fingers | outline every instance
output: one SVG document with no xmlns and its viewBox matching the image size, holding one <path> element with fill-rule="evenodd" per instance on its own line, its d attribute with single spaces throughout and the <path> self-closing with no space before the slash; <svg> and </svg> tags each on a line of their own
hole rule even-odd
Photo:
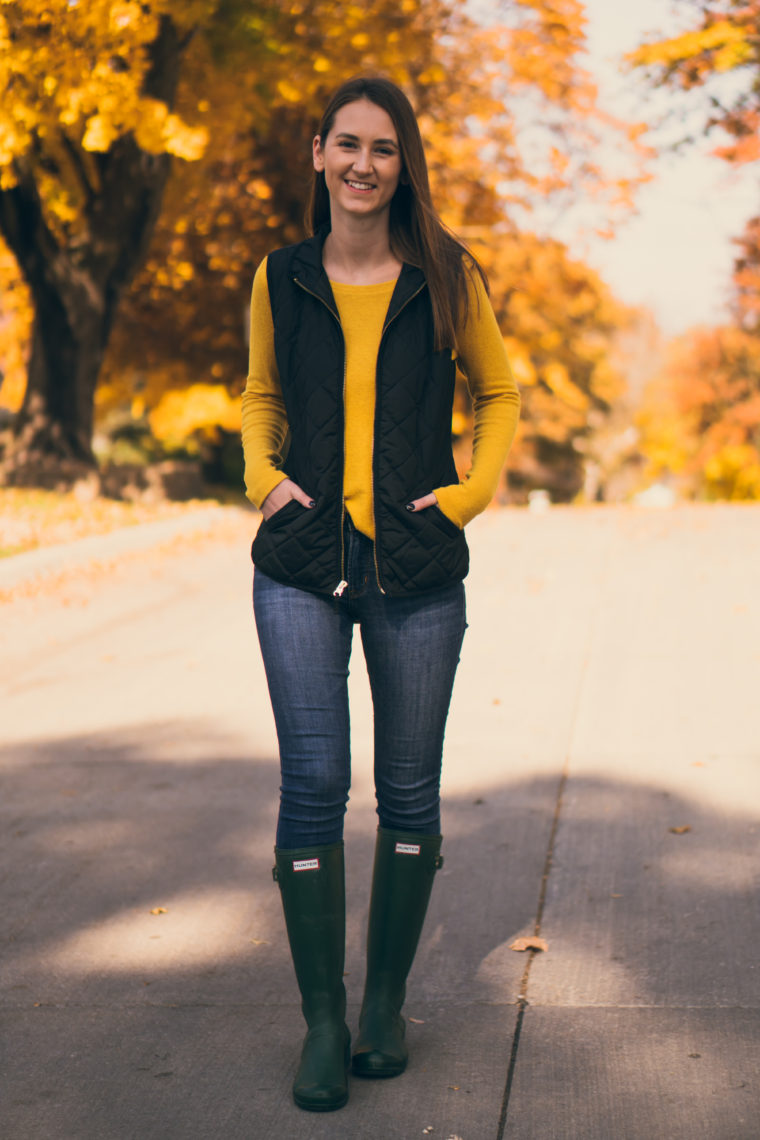
<svg viewBox="0 0 760 1140">
<path fill-rule="evenodd" d="M 411 512 L 423 510 L 438 503 L 434 493 L 431 493 L 418 499 L 414 500 L 407 505 L 406 509 Z"/>
<path fill-rule="evenodd" d="M 310 509 L 315 506 L 315 501 L 294 482 L 286 477 L 267 495 L 260 508 L 265 519 L 269 519 L 290 501 L 295 499 L 305 508 Z"/>
<path fill-rule="evenodd" d="M 314 500 L 295 483 L 291 483 L 292 495 L 291 497 L 297 499 L 305 508 L 313 508 L 316 504 Z"/>
</svg>

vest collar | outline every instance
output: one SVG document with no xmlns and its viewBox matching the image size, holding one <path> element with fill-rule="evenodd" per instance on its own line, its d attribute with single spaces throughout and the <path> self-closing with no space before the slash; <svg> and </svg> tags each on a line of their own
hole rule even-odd
<svg viewBox="0 0 760 1140">
<path fill-rule="evenodd" d="M 330 285 L 322 263 L 322 251 L 325 239 L 330 231 L 330 226 L 326 223 L 312 237 L 300 243 L 296 248 L 292 263 L 291 276 L 297 283 L 321 299 L 339 320 L 338 311 Z M 391 298 L 385 322 L 386 326 L 414 295 L 426 286 L 425 276 L 421 269 L 404 262 Z"/>
</svg>

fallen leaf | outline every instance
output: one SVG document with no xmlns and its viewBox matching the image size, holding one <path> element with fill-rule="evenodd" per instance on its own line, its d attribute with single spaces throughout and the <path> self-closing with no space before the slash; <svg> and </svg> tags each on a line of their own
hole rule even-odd
<svg viewBox="0 0 760 1140">
<path fill-rule="evenodd" d="M 168 913 L 167 908 L 161 907 L 156 907 L 151 909 L 150 913 L 153 915 L 158 915 Z"/>
<path fill-rule="evenodd" d="M 548 943 L 542 938 L 535 936 L 517 938 L 508 948 L 514 951 L 521 952 L 531 949 L 538 951 L 548 951 Z"/>
<path fill-rule="evenodd" d="M 266 940 L 256 939 L 250 939 L 251 943 L 256 946 L 270 944 Z"/>
<path fill-rule="evenodd" d="M 424 1021 L 422 1020 L 411 1017 L 407 1017 L 407 1021 L 414 1024 L 424 1024 Z"/>
<path fill-rule="evenodd" d="M 617 893 L 613 893 L 609 896 L 614 899 L 618 899 L 623 897 L 622 894 Z"/>
<path fill-rule="evenodd" d="M 691 831 L 691 825 L 682 825 L 684 826 L 670 827 L 668 831 L 674 834 L 679 835 L 687 833 Z"/>
<path fill-rule="evenodd" d="M 448 1086 L 448 1089 L 454 1091 L 459 1091 L 460 1087 L 461 1086 L 450 1086 L 452 1085 Z"/>
</svg>

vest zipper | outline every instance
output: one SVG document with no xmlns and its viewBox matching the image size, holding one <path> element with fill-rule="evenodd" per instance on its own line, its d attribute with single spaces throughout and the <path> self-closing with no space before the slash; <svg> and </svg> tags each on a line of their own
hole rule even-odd
<svg viewBox="0 0 760 1140">
<path fill-rule="evenodd" d="M 344 538 L 345 516 L 344 480 L 345 472 L 345 403 L 347 366 L 345 338 L 339 316 L 322 296 L 306 287 L 297 277 L 292 277 L 295 284 L 322 303 L 335 320 L 340 330 L 344 349 L 342 396 L 343 418 L 342 432 L 343 448 L 341 478 L 341 507 L 340 530 L 340 579 L 336 587 L 332 592 L 334 597 L 341 597 L 348 583 L 345 579 L 345 543 Z"/>
<path fill-rule="evenodd" d="M 373 557 L 378 588 L 384 596 L 386 592 L 382 585 L 377 551 L 379 542 L 379 525 L 376 507 L 375 484 L 375 445 L 376 431 L 379 418 L 380 394 L 380 386 L 378 382 L 379 372 L 380 354 L 387 329 L 407 306 L 426 286 L 426 282 L 421 285 L 404 302 L 384 325 L 381 335 L 376 368 L 376 385 L 375 412 L 372 445 L 373 451 L 371 469 L 371 491 L 373 515 L 375 526 L 375 541 L 373 545 Z"/>
</svg>

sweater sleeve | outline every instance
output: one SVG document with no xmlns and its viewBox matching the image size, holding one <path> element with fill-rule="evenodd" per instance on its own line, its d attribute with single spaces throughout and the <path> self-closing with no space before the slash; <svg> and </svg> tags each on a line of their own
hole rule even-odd
<svg viewBox="0 0 760 1140">
<path fill-rule="evenodd" d="M 265 498 L 287 476 L 281 469 L 283 449 L 288 435 L 288 426 L 274 349 L 274 333 L 267 279 L 265 258 L 259 266 L 254 278 L 251 301 L 249 370 L 245 389 L 242 399 L 242 437 L 245 465 L 245 482 L 247 498 L 259 508 Z"/>
<path fill-rule="evenodd" d="M 459 365 L 466 377 L 473 404 L 474 430 L 471 466 L 458 484 L 434 489 L 440 508 L 450 520 L 462 528 L 487 506 L 494 494 L 516 430 L 520 408 L 520 397 L 507 357 L 502 335 L 485 288 L 478 274 L 473 272 L 469 280 L 468 316 L 463 329 L 459 331 Z"/>
</svg>

